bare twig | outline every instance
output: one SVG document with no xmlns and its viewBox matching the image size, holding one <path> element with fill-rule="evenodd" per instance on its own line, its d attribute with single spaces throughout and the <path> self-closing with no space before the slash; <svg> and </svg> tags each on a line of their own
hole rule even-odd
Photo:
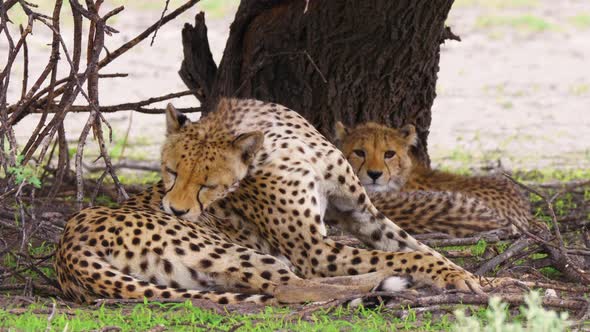
<svg viewBox="0 0 590 332">
<path fill-rule="evenodd" d="M 29 62 L 28 57 L 28 46 L 25 38 L 23 41 L 23 77 L 21 95 L 21 99 L 24 99 L 27 90 L 28 76 L 28 66 Z M 24 30 L 21 24 L 19 27 L 21 35 L 25 34 L 24 33 Z"/>
<path fill-rule="evenodd" d="M 471 237 L 463 238 L 438 239 L 424 240 L 423 243 L 431 247 L 439 247 L 456 246 L 471 245 L 476 244 L 480 241 L 483 240 L 490 244 L 499 242 L 505 240 L 501 238 L 494 234 L 486 234 L 484 235 L 479 235 Z"/>
<path fill-rule="evenodd" d="M 557 247 L 542 239 L 538 241 L 539 237 L 528 232 L 527 235 L 547 246 L 549 251 L 552 255 L 558 264 L 560 266 L 567 271 L 573 272 L 567 274 L 570 276 L 576 275 L 580 280 L 582 282 L 586 284 L 590 283 L 590 274 L 582 269 L 569 257 L 568 248 L 565 247 L 555 212 L 553 208 L 552 201 L 558 197 L 558 195 L 554 195 L 550 200 L 545 196 L 534 189 L 519 182 L 506 173 L 504 173 L 504 176 L 517 185 L 531 193 L 532 193 L 540 197 L 547 206 L 550 214 L 553 227 L 558 244 Z"/>
<path fill-rule="evenodd" d="M 307 58 L 310 62 L 316 71 L 317 71 L 321 78 L 324 83 L 328 83 L 327 79 L 325 77 L 322 72 L 316 64 L 308 52 L 306 50 L 302 52 Z"/>
<path fill-rule="evenodd" d="M 152 39 L 150 43 L 150 46 L 153 46 L 157 33 L 162 24 L 163 19 L 166 12 L 168 8 L 170 0 L 166 0 L 164 9 L 163 10 L 157 26 L 152 37 Z"/>
<path fill-rule="evenodd" d="M 153 32 L 160 27 L 168 22 L 172 20 L 196 4 L 199 0 L 190 0 L 154 24 L 152 25 L 143 32 L 131 40 L 120 47 L 116 50 L 110 53 L 98 63 L 99 69 L 105 66 L 143 40 Z"/>
<path fill-rule="evenodd" d="M 150 108 L 139 106 L 132 104 L 127 105 L 123 104 L 114 105 L 104 106 L 101 107 L 101 113 L 113 113 L 121 111 L 134 111 L 139 113 L 148 114 L 165 114 L 166 110 L 165 108 Z M 80 105 L 74 105 L 70 107 L 70 112 L 75 113 L 80 113 L 91 112 L 92 110 L 90 106 Z M 183 113 L 197 113 L 202 112 L 202 107 L 190 107 L 184 108 L 180 107 L 176 107 L 177 110 Z M 60 111 L 57 105 L 52 105 L 48 112 L 49 113 L 59 113 Z M 30 113 L 42 113 L 45 111 L 42 109 L 35 109 Z"/>
<path fill-rule="evenodd" d="M 484 275 L 515 255 L 525 248 L 535 243 L 534 239 L 526 238 L 521 238 L 515 242 L 505 251 L 501 254 L 496 256 L 480 266 L 475 272 L 475 274 L 480 275 Z"/>
<path fill-rule="evenodd" d="M 114 170 L 124 169 L 159 172 L 160 170 L 160 164 L 156 162 L 139 162 L 131 160 L 122 160 L 113 165 Z M 100 172 L 104 171 L 104 167 L 100 166 L 91 166 L 86 164 L 82 164 L 88 172 Z"/>
<path fill-rule="evenodd" d="M 117 162 L 119 162 L 124 158 L 129 136 L 133 121 L 133 114 L 132 112 L 129 114 L 128 125 L 124 135 L 122 144 L 121 151 L 117 159 Z"/>
</svg>

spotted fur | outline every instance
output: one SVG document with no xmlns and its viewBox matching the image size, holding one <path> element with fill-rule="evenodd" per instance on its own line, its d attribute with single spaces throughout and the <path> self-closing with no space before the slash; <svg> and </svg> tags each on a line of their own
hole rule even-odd
<svg viewBox="0 0 590 332">
<path fill-rule="evenodd" d="M 83 210 L 69 220 L 59 245 L 55 264 L 60 284 L 67 296 L 82 302 L 100 297 L 115 298 L 207 298 L 223 304 L 245 301 L 261 303 L 286 303 L 321 300 L 341 297 L 375 288 L 388 278 L 396 276 L 437 287 L 480 292 L 481 286 L 475 277 L 413 238 L 376 209 L 344 156 L 297 113 L 279 105 L 252 100 L 223 99 L 213 113 L 195 123 L 190 123 L 170 106 L 168 110 L 168 135 L 162 151 L 163 182 L 117 208 L 100 207 Z M 376 249 L 368 250 L 346 246 L 327 239 L 325 221 L 329 217 Z"/>
<path fill-rule="evenodd" d="M 428 168 L 416 161 L 410 149 L 416 142 L 415 128 L 411 125 L 397 129 L 374 123 L 366 123 L 350 129 L 339 123 L 335 126 L 338 144 L 366 188 L 372 201 L 378 209 L 410 233 L 415 234 L 434 232 L 446 233 L 455 236 L 466 236 L 477 232 L 497 230 L 502 228 L 512 231 L 516 230 L 512 225 L 527 228 L 531 219 L 529 203 L 514 183 L 505 177 L 491 176 L 464 176 Z"/>
</svg>

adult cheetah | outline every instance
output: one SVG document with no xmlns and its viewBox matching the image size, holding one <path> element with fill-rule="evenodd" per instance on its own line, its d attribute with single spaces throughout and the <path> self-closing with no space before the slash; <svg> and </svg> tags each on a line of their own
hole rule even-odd
<svg viewBox="0 0 590 332">
<path fill-rule="evenodd" d="M 346 128 L 340 121 L 336 126 L 336 143 L 347 158 L 376 207 L 408 232 L 415 234 L 434 232 L 446 233 L 455 236 L 464 236 L 479 232 L 496 230 L 502 228 L 515 232 L 513 224 L 526 229 L 532 217 L 530 213 L 530 204 L 515 184 L 505 177 L 491 176 L 467 176 L 431 169 L 416 160 L 410 149 L 416 144 L 416 133 L 414 125 L 410 125 L 397 129 L 371 122 L 359 125 L 354 128 Z"/>
<path fill-rule="evenodd" d="M 254 100 L 222 99 L 214 112 L 193 124 L 170 106 L 168 114 L 168 137 L 162 152 L 162 171 L 166 192 L 162 199 L 163 209 L 184 219 L 201 223 L 202 215 L 238 230 L 245 226 L 247 233 L 233 236 L 240 244 L 282 257 L 306 278 L 343 276 L 382 271 L 411 276 L 416 280 L 437 286 L 480 291 L 480 286 L 475 277 L 408 235 L 374 207 L 357 177 L 343 155 L 299 114 L 281 105 Z M 208 162 L 234 166 L 233 161 L 218 151 L 244 135 L 261 136 L 258 151 L 241 155 L 250 164 L 238 186 L 235 179 L 227 179 L 223 176 L 227 171 L 210 166 Z M 377 250 L 364 250 L 340 245 L 327 238 L 324 219 L 328 217 Z"/>
<path fill-rule="evenodd" d="M 283 106 L 252 100 L 221 99 L 216 111 L 193 124 L 170 106 L 167 113 L 168 133 L 162 152 L 163 186 L 128 201 L 118 208 L 95 207 L 83 210 L 68 221 L 57 251 L 55 264 L 59 282 L 65 294 L 81 302 L 98 298 L 207 298 L 223 304 L 242 301 L 267 302 L 300 302 L 345 296 L 373 288 L 388 276 L 412 277 L 415 281 L 438 287 L 480 292 L 481 286 L 475 277 L 414 239 L 379 212 L 370 202 L 361 184 L 342 154 L 299 115 Z M 341 225 L 378 250 L 364 250 L 342 245 L 327 238 L 324 217 L 328 214 L 337 217 Z M 399 278 L 388 278 L 396 284 L 394 288 L 404 283 Z M 156 209 L 160 199 L 163 212 Z"/>
</svg>

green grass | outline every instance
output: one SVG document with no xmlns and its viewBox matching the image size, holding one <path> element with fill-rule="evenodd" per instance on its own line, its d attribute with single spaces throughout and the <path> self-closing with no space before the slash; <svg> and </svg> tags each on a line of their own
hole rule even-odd
<svg viewBox="0 0 590 332">
<path fill-rule="evenodd" d="M 208 17 L 219 18 L 223 17 L 227 15 L 235 10 L 239 4 L 239 0 L 222 0 L 224 1 L 216 0 L 201 0 L 197 5 L 200 9 L 204 11 Z"/>
<path fill-rule="evenodd" d="M 569 23 L 579 29 L 590 29 L 590 14 L 586 13 L 581 13 L 571 17 L 568 19 Z"/>
<path fill-rule="evenodd" d="M 28 243 L 26 248 L 30 256 L 35 257 L 39 257 L 48 255 L 55 249 L 55 245 L 44 242 L 36 246 Z M 27 261 L 23 258 L 18 258 L 12 254 L 6 254 L 3 258 L 0 264 L 5 267 L 12 269 L 18 269 L 26 266 Z M 37 266 L 40 271 L 46 276 L 51 278 L 55 276 L 55 272 L 52 266 Z M 22 276 L 30 277 L 34 279 L 39 278 L 38 273 L 31 269 L 27 269 L 19 274 Z M 7 281 L 14 283 L 19 282 L 19 279 L 13 276 Z"/>
<path fill-rule="evenodd" d="M 557 26 L 549 22 L 545 19 L 541 17 L 533 15 L 525 14 L 526 15 L 510 16 L 488 15 L 483 15 L 478 17 L 475 24 L 477 28 L 484 29 L 489 29 L 497 27 L 504 27 L 513 28 L 523 32 L 538 33 L 557 29 Z"/>
<path fill-rule="evenodd" d="M 581 96 L 586 95 L 590 93 L 590 84 L 584 83 L 580 83 L 582 84 L 574 84 L 569 87 L 569 91 L 572 95 L 577 96 Z"/>
<path fill-rule="evenodd" d="M 33 304 L 15 314 L 8 308 L 0 309 L 0 329 L 6 328 L 10 331 L 80 331 L 97 330 L 107 326 L 116 327 L 123 331 L 143 331 L 159 326 L 175 331 L 207 331 L 211 330 L 232 331 L 384 331 L 467 331 L 472 332 L 487 331 L 524 331 L 525 326 L 536 332 L 541 325 L 547 327 L 542 331 L 562 331 L 568 326 L 567 315 L 545 310 L 540 304 L 539 294 L 532 293 L 525 298 L 527 305 L 520 308 L 520 314 L 510 315 L 506 304 L 495 298 L 491 299 L 489 307 L 458 306 L 454 315 L 450 314 L 434 317 L 429 311 L 421 314 L 410 308 L 404 308 L 404 314 L 400 315 L 387 309 L 379 308 L 375 309 L 338 307 L 329 312 L 322 309 L 311 313 L 304 318 L 289 308 L 263 308 L 259 313 L 247 314 L 240 314 L 233 312 L 218 313 L 196 307 L 190 302 L 161 304 L 144 302 L 140 304 L 117 307 L 58 308 L 51 319 L 47 318 L 53 310 L 51 304 Z M 489 327 L 494 325 L 495 329 L 490 330 Z"/>
<path fill-rule="evenodd" d="M 466 165 L 470 164 L 473 160 L 473 158 L 472 154 L 464 150 L 458 148 L 451 151 L 448 157 L 448 159 L 452 161 L 464 163 Z"/>
<path fill-rule="evenodd" d="M 452 326 L 450 317 L 423 320 L 411 309 L 405 318 L 397 318 L 391 313 L 380 309 L 352 308 L 336 307 L 330 314 L 322 310 L 313 313 L 305 320 L 291 314 L 291 310 L 287 308 L 265 308 L 263 312 L 249 315 L 231 313 L 219 314 L 193 306 L 189 300 L 183 303 L 170 303 L 166 304 L 152 303 L 137 304 L 131 307 L 109 308 L 102 306 L 98 308 L 76 309 L 69 313 L 57 312 L 49 324 L 52 331 L 83 331 L 99 329 L 105 326 L 117 326 L 123 331 L 142 331 L 161 325 L 173 331 L 204 331 L 214 329 L 244 331 L 275 331 L 279 330 L 302 331 L 385 331 L 389 330 L 408 331 L 419 329 L 425 331 L 434 331 L 447 330 Z M 41 311 L 47 311 L 48 305 L 30 305 L 28 310 L 19 315 L 12 314 L 6 309 L 0 309 L 0 327 L 11 328 L 17 330 L 30 331 L 45 330 L 48 325 L 47 316 L 37 313 Z"/>
<path fill-rule="evenodd" d="M 558 182 L 568 182 L 580 180 L 586 180 L 590 178 L 590 169 L 558 169 L 546 168 L 544 169 L 535 170 L 529 171 L 520 171 L 516 170 L 514 173 L 517 180 L 522 181 L 528 181 L 537 183 Z"/>
<path fill-rule="evenodd" d="M 492 297 L 489 302 L 489 308 L 484 311 L 480 311 L 469 317 L 459 310 L 455 311 L 457 318 L 457 323 L 453 330 L 459 332 L 486 332 L 507 331 L 514 332 L 535 331 L 558 332 L 567 330 L 569 325 L 567 313 L 557 313 L 553 311 L 545 310 L 541 304 L 541 296 L 537 293 L 533 292 L 525 298 L 526 306 L 521 306 L 519 310 L 520 314 L 511 317 L 507 303 L 502 303 L 498 298 Z"/>
<path fill-rule="evenodd" d="M 484 253 L 487 247 L 487 243 L 485 240 L 481 239 L 482 240 L 479 240 L 477 244 L 471 247 L 471 253 L 475 256 L 482 256 Z"/>
<path fill-rule="evenodd" d="M 538 6 L 540 4 L 539 0 L 455 0 L 453 8 L 468 7 L 474 7 L 493 8 L 497 9 L 520 8 L 529 8 Z"/>
</svg>

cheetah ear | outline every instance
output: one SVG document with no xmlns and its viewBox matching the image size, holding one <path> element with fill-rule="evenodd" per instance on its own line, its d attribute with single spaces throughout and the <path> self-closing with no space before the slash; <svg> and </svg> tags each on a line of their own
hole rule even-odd
<svg viewBox="0 0 590 332">
<path fill-rule="evenodd" d="M 183 127 L 189 124 L 190 120 L 182 113 L 177 110 L 171 103 L 168 103 L 166 110 L 166 131 L 167 135 L 175 133 L 179 131 Z"/>
<path fill-rule="evenodd" d="M 232 144 L 241 154 L 241 160 L 246 164 L 250 164 L 254 156 L 262 146 L 264 139 L 264 134 L 260 131 L 255 131 L 251 132 L 245 133 L 239 135 L 233 140 Z"/>
<path fill-rule="evenodd" d="M 405 138 L 406 142 L 411 146 L 416 146 L 417 144 L 417 138 L 416 129 L 414 125 L 410 124 L 408 124 L 399 129 L 399 131 L 402 137 Z"/>
<path fill-rule="evenodd" d="M 335 138 L 336 142 L 342 142 L 345 136 L 349 134 L 349 130 L 342 122 L 338 121 L 335 125 Z"/>
</svg>

